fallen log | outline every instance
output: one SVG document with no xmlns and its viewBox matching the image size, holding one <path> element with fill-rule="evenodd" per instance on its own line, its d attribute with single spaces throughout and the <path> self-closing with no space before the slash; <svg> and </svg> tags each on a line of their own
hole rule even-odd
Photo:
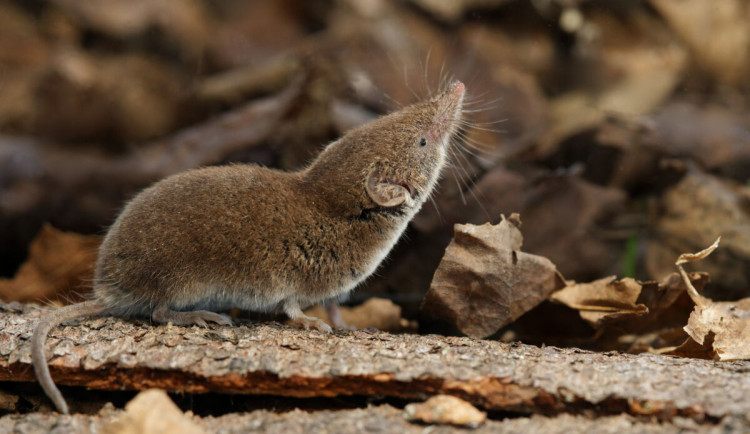
<svg viewBox="0 0 750 434">
<path fill-rule="evenodd" d="M 750 375 L 750 361 L 720 362 L 644 354 L 596 353 L 570 348 L 541 347 L 467 338 L 360 331 L 336 331 L 331 336 L 272 323 L 240 322 L 237 326 L 200 328 L 152 325 L 148 321 L 94 318 L 54 328 L 47 343 L 51 373 L 57 383 L 106 390 L 141 390 L 156 388 L 185 393 L 267 394 L 294 397 L 325 397 L 355 395 L 377 395 L 418 400 L 434 394 L 451 394 L 487 410 L 550 414 L 594 412 L 599 415 L 626 413 L 667 420 L 684 416 L 698 421 L 715 420 L 730 416 L 750 424 Z M 30 339 L 33 328 L 43 311 L 37 306 L 15 304 L 0 306 L 0 381 L 36 381 L 30 365 Z"/>
</svg>

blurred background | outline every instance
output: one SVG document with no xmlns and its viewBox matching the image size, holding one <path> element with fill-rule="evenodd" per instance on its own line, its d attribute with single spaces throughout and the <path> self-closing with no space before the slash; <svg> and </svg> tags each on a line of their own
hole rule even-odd
<svg viewBox="0 0 750 434">
<path fill-rule="evenodd" d="M 233 162 L 251 162 L 292 171 L 303 167 L 323 146 L 350 129 L 435 92 L 451 78 L 463 80 L 468 90 L 466 141 L 444 177 L 434 203 L 427 203 L 378 274 L 352 294 L 352 303 L 376 295 L 396 301 L 408 317 L 420 317 L 419 306 L 451 236 L 453 223 L 498 223 L 501 214 L 521 213 L 524 250 L 551 258 L 566 279 L 586 281 L 612 275 L 658 280 L 672 272 L 679 253 L 701 250 L 722 234 L 722 247 L 699 267 L 712 277 L 706 293 L 717 300 L 734 299 L 750 294 L 750 98 L 750 2 L 742 0 L 531 0 L 325 0 L 215 0 L 5 1 L 0 1 L 0 277 L 11 278 L 34 249 L 47 250 L 53 275 L 75 272 L 65 286 L 83 292 L 98 239 L 67 234 L 44 238 L 55 229 L 94 236 L 103 234 L 127 199 L 159 178 L 195 167 Z M 31 294 L 3 279 L 0 294 L 4 300 L 54 298 L 49 291 Z M 59 238 L 74 237 L 79 247 L 70 248 Z"/>
</svg>

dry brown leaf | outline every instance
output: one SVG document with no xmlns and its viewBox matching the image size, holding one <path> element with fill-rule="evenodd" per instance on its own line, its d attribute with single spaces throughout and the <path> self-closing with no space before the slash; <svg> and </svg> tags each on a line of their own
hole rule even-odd
<svg viewBox="0 0 750 434">
<path fill-rule="evenodd" d="M 526 233 L 524 240 L 527 250 L 550 259 L 565 276 L 571 279 L 586 281 L 605 275 L 620 258 L 622 243 L 614 242 L 603 234 L 612 224 L 614 219 L 626 210 L 627 196 L 623 190 L 599 186 L 574 174 L 559 174 L 547 176 L 538 182 L 527 192 L 522 210 L 525 222 L 534 229 Z"/>
<path fill-rule="evenodd" d="M 22 302 L 46 300 L 55 300 L 66 302 L 79 297 L 78 293 L 84 291 L 86 284 L 92 278 L 100 237 L 60 231 L 46 223 L 30 246 L 28 259 L 19 269 L 13 279 L 0 279 L 0 299 L 6 301 L 18 301 Z"/>
<path fill-rule="evenodd" d="M 750 262 L 750 209 L 747 205 L 750 201 L 750 187 L 716 177 L 689 164 L 688 170 L 680 182 L 667 190 L 662 196 L 656 209 L 658 217 L 650 232 L 652 235 L 647 245 L 645 265 L 650 276 L 662 276 L 674 271 L 674 258 L 685 252 L 698 250 L 714 241 L 719 234 L 732 234 L 722 241 L 722 249 L 714 254 L 711 261 L 701 266 L 710 275 L 713 285 L 705 291 L 709 297 L 727 300 L 747 297 L 750 289 L 750 274 L 747 270 Z"/>
<path fill-rule="evenodd" d="M 713 333 L 709 333 L 702 345 L 689 337 L 680 345 L 672 347 L 667 347 L 653 351 L 654 353 L 674 356 L 696 358 L 701 359 L 712 360 L 717 358 L 717 354 L 712 345 L 714 340 L 714 336 Z"/>
<path fill-rule="evenodd" d="M 680 327 L 662 328 L 661 330 L 638 334 L 627 334 L 619 337 L 617 343 L 622 346 L 626 346 L 629 353 L 637 354 L 646 352 L 653 353 L 662 353 L 676 348 L 684 342 L 687 336 L 681 326 Z"/>
<path fill-rule="evenodd" d="M 508 220 L 503 216 L 499 225 L 454 225 L 454 237 L 434 275 L 433 280 L 422 307 L 425 311 L 450 321 L 462 332 L 471 337 L 483 338 L 491 335 L 543 301 L 554 291 L 562 287 L 564 283 L 554 264 L 546 258 L 520 251 L 523 240 L 520 230 L 520 221 L 517 214 L 513 214 Z"/>
<path fill-rule="evenodd" d="M 306 34 L 305 27 L 308 5 L 303 3 L 281 2 L 274 0 L 262 0 L 249 2 L 227 3 L 217 9 L 223 9 L 220 24 L 214 28 L 215 33 L 207 40 L 207 49 L 204 56 L 213 60 L 221 71 L 227 71 L 249 67 L 254 69 L 262 66 L 265 62 L 299 44 Z"/>
<path fill-rule="evenodd" d="M 199 434 L 205 432 L 177 407 L 163 390 L 151 389 L 140 393 L 126 405 L 124 414 L 104 427 L 103 432 L 107 434 Z"/>
<path fill-rule="evenodd" d="M 118 145 L 117 137 L 128 143 L 135 143 L 164 136 L 183 124 L 183 120 L 190 107 L 186 100 L 184 90 L 189 82 L 187 75 L 146 55 L 140 54 L 125 54 L 118 56 L 98 56 L 85 50 L 69 49 L 62 50 L 45 67 L 34 87 L 35 97 L 45 101 L 37 106 L 32 126 L 38 135 L 54 137 L 58 140 L 80 142 L 99 141 L 113 147 Z"/>
<path fill-rule="evenodd" d="M 696 305 L 695 311 L 691 315 L 685 330 L 698 344 L 705 344 L 710 333 L 716 334 L 712 345 L 718 356 L 718 360 L 737 360 L 750 359 L 750 297 L 734 302 L 711 302 L 707 305 L 703 306 Z"/>
<path fill-rule="evenodd" d="M 20 400 L 20 396 L 10 393 L 0 391 L 0 411 L 7 413 L 14 413 L 19 411 L 18 404 Z"/>
<path fill-rule="evenodd" d="M 552 294 L 551 300 L 564 304 L 571 308 L 579 310 L 581 317 L 595 328 L 599 328 L 608 320 L 617 319 L 625 317 L 640 316 L 650 312 L 646 305 L 637 303 L 642 287 L 638 282 L 631 278 L 615 281 L 616 276 L 611 276 L 589 283 L 578 283 L 570 285 L 563 289 Z"/>
<path fill-rule="evenodd" d="M 51 52 L 49 40 L 43 36 L 45 30 L 35 22 L 32 15 L 24 12 L 23 5 L 4 1 L 0 6 L 0 64 L 2 68 L 2 98 L 0 98 L 0 124 L 4 133 L 25 126 L 36 107 L 33 90 L 40 73 Z"/>
<path fill-rule="evenodd" d="M 688 288 L 688 293 L 696 304 L 695 308 L 684 329 L 692 339 L 700 345 L 705 345 L 711 334 L 714 335 L 712 346 L 720 360 L 731 360 L 750 359 L 750 297 L 734 302 L 714 302 L 710 299 L 702 296 L 697 292 L 691 283 L 683 267 L 685 263 L 701 260 L 711 254 L 719 245 L 720 237 L 711 246 L 697 253 L 686 253 L 681 255 L 675 264 L 680 272 Z"/>
<path fill-rule="evenodd" d="M 68 19 L 85 29 L 91 29 L 118 39 L 136 39 L 150 32 L 159 32 L 179 49 L 183 56 L 194 59 L 203 54 L 205 46 L 212 36 L 210 15 L 202 2 L 191 0 L 179 0 L 168 2 L 155 2 L 140 0 L 114 0 L 106 3 L 86 2 L 71 0 L 55 0 L 53 3 L 67 13 Z"/>
<path fill-rule="evenodd" d="M 648 146 L 672 157 L 692 160 L 711 173 L 720 173 L 738 180 L 745 180 L 750 166 L 750 116 L 747 111 L 737 107 L 727 107 L 716 103 L 697 105 L 685 99 L 667 103 L 649 119 L 656 137 Z"/>
<path fill-rule="evenodd" d="M 475 427 L 480 425 L 485 421 L 487 417 L 486 413 L 479 410 L 469 403 L 459 398 L 448 395 L 439 395 L 429 398 L 426 402 L 409 404 L 403 409 L 408 420 L 419 421 L 430 424 L 449 424 L 462 426 Z"/>
<path fill-rule="evenodd" d="M 678 273 L 672 273 L 660 282 L 651 281 L 641 282 L 628 277 L 617 281 L 613 275 L 590 283 L 574 283 L 551 295 L 550 299 L 579 311 L 581 317 L 596 329 L 617 325 L 619 333 L 635 333 L 640 334 L 647 330 L 661 329 L 673 322 L 673 313 L 664 311 L 677 309 L 682 312 L 681 308 L 673 306 L 678 298 L 686 289 Z M 691 273 L 690 281 L 701 289 L 709 279 L 705 273 Z M 683 312 L 680 325 L 688 313 Z M 630 340 L 638 340 L 638 336 L 630 336 Z"/>
<path fill-rule="evenodd" d="M 668 346 L 675 346 L 683 342 L 687 336 L 682 329 L 692 310 L 693 304 L 686 292 L 686 287 L 679 273 L 672 273 L 661 281 L 638 282 L 643 286 L 637 302 L 645 305 L 649 310 L 648 314 L 638 317 L 627 318 L 620 321 L 612 321 L 609 331 L 617 334 L 626 333 L 634 334 L 636 341 L 651 334 L 658 333 L 662 337 L 655 342 L 655 346 L 647 351 Z M 700 272 L 689 273 L 690 280 L 694 286 L 701 290 L 709 280 L 708 274 Z M 679 331 L 679 335 L 663 336 L 670 329 Z M 627 350 L 631 352 L 641 352 L 632 347 Z M 622 341 L 623 336 L 617 340 Z"/>
<path fill-rule="evenodd" d="M 719 80 L 730 85 L 737 85 L 745 79 L 750 63 L 750 28 L 747 24 L 750 14 L 750 10 L 744 0 L 707 1 L 703 0 L 650 0 L 653 7 L 664 16 L 669 25 L 691 50 L 699 64 L 714 75 Z"/>
<path fill-rule="evenodd" d="M 678 297 L 685 292 L 686 288 L 681 276 L 677 273 L 672 273 L 659 282 L 654 281 L 638 282 L 643 286 L 637 302 L 645 304 L 648 308 L 651 314 L 659 313 L 673 306 Z M 709 279 L 708 273 L 700 272 L 689 273 L 689 278 L 692 284 L 701 291 Z"/>
<path fill-rule="evenodd" d="M 618 14 L 596 12 L 586 17 L 585 27 L 596 32 L 597 38 L 581 38 L 578 49 L 600 62 L 600 67 L 591 73 L 602 75 L 589 78 L 607 84 L 591 93 L 591 87 L 581 90 L 573 90 L 550 100 L 552 125 L 539 140 L 538 155 L 543 157 L 553 154 L 560 143 L 571 136 L 598 127 L 611 113 L 628 116 L 650 114 L 669 97 L 679 83 L 687 63 L 687 50 L 665 31 L 658 21 L 644 11 L 633 8 L 626 14 Z"/>
</svg>

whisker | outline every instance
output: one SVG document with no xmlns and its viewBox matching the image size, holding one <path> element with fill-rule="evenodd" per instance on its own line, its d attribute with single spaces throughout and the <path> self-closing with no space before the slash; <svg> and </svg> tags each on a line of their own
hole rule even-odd
<svg viewBox="0 0 750 434">
<path fill-rule="evenodd" d="M 473 109 L 468 109 L 466 108 L 462 109 L 462 113 L 478 113 L 485 112 L 490 110 L 495 107 L 493 106 L 491 106 L 481 108 Z"/>
<path fill-rule="evenodd" d="M 469 101 L 465 101 L 463 105 L 463 110 L 472 110 L 477 112 L 482 111 L 488 111 L 497 107 L 503 99 L 499 98 L 489 101 L 481 99 L 473 100 L 472 101 L 470 97 Z"/>
<path fill-rule="evenodd" d="M 419 101 L 423 98 L 415 91 L 411 84 L 409 71 L 410 67 L 406 64 L 400 61 L 394 57 L 393 53 L 389 52 L 388 51 L 387 55 L 390 62 L 394 71 L 399 72 L 397 71 L 402 70 L 403 76 L 404 85 L 411 95 L 412 101 L 409 102 Z M 400 107 L 402 107 L 407 104 L 398 103 Z"/>
<path fill-rule="evenodd" d="M 472 184 L 472 188 L 469 189 L 469 193 L 473 196 L 488 221 L 491 221 L 493 217 L 492 217 L 487 209 L 484 205 L 482 200 L 478 197 L 476 191 L 475 193 L 473 186 L 476 184 Z"/>
<path fill-rule="evenodd" d="M 488 221 L 492 219 L 488 211 L 484 205 L 482 198 L 479 197 L 473 188 L 475 184 L 474 180 L 467 179 L 465 182 L 466 189 L 472 196 L 477 203 L 480 208 Z M 460 144 L 457 145 L 460 146 Z M 467 176 L 468 179 L 468 173 Z"/>
<path fill-rule="evenodd" d="M 419 100 L 420 98 L 418 94 L 412 87 L 409 81 L 408 76 L 408 68 L 405 64 L 404 67 L 404 75 L 405 85 L 412 95 L 412 98 L 414 98 L 414 100 Z"/>
<path fill-rule="evenodd" d="M 399 109 L 403 108 L 404 105 L 395 99 L 387 92 L 383 89 L 373 83 L 373 85 L 378 92 L 390 102 L 394 109 Z"/>
<path fill-rule="evenodd" d="M 464 186 L 462 185 L 456 172 L 457 171 L 451 171 L 453 175 L 455 181 L 458 188 L 459 194 L 463 205 L 466 205 L 466 199 L 464 194 L 463 191 Z M 453 166 L 459 171 L 463 170 L 462 169 L 460 162 L 456 159 L 455 161 L 456 165 Z M 455 150 L 451 149 L 451 153 L 455 153 Z"/>
<path fill-rule="evenodd" d="M 434 96 L 428 81 L 428 73 L 432 48 L 431 46 L 429 50 L 428 50 L 425 62 L 424 69 L 424 82 L 427 89 L 429 98 L 433 98 Z"/>
<path fill-rule="evenodd" d="M 467 125 L 469 128 L 478 130 L 492 132 L 497 133 L 501 133 L 505 131 L 497 129 L 491 128 L 482 127 L 475 125 Z"/>
<path fill-rule="evenodd" d="M 447 60 L 443 59 L 440 70 L 439 75 L 439 91 L 441 91 L 445 90 L 447 86 L 445 81 L 446 77 L 444 74 L 445 70 L 446 61 Z"/>
<path fill-rule="evenodd" d="M 499 102 L 504 98 L 498 97 L 491 100 L 485 100 L 486 96 L 491 92 L 485 90 L 484 92 L 477 94 L 472 93 L 465 96 L 464 105 L 473 105 L 481 103 L 495 104 Z"/>
<path fill-rule="evenodd" d="M 382 89 L 378 89 L 384 97 L 388 100 L 389 100 L 396 110 L 403 108 L 403 104 L 402 104 Z"/>
<path fill-rule="evenodd" d="M 472 167 L 472 164 L 462 152 L 456 152 L 453 150 L 455 155 L 460 158 L 456 160 L 457 168 L 461 173 L 463 177 L 463 187 L 470 190 L 469 181 L 472 177 L 469 172 L 468 167 Z M 463 194 L 463 189 L 461 189 L 461 194 L 463 203 L 466 204 L 465 198 Z M 463 159 L 463 161 L 467 166 L 466 168 L 459 159 Z M 460 143 L 456 143 L 457 147 L 461 147 Z"/>
<path fill-rule="evenodd" d="M 458 121 L 463 125 L 471 126 L 480 125 L 491 125 L 508 122 L 509 118 L 505 118 L 499 120 L 487 122 L 477 122 L 465 120 L 464 119 Z"/>
<path fill-rule="evenodd" d="M 488 143 L 480 142 L 470 135 L 469 131 L 462 129 L 456 134 L 461 138 L 461 142 L 457 142 L 457 146 L 462 147 L 462 149 L 465 149 L 464 145 L 470 147 L 470 148 L 483 153 L 490 151 L 495 148 Z"/>
<path fill-rule="evenodd" d="M 460 144 L 456 144 L 456 145 L 461 151 L 471 155 L 472 156 L 476 158 L 481 158 L 478 152 L 482 152 L 482 150 L 477 148 L 473 148 L 469 149 L 464 146 L 466 145 Z"/>
<path fill-rule="evenodd" d="M 482 159 L 483 158 L 481 154 L 492 153 L 496 148 L 485 142 L 480 142 L 473 139 L 467 139 L 464 144 L 460 145 L 459 146 L 468 153 L 470 153 L 476 158 Z"/>
<path fill-rule="evenodd" d="M 434 207 L 434 208 L 436 212 L 441 226 L 445 224 L 439 208 L 433 196 L 433 194 L 429 194 L 428 198 Z"/>
</svg>

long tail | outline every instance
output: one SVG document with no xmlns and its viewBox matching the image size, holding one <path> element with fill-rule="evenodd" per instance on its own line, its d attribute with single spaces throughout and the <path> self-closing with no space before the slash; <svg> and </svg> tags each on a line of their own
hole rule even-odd
<svg viewBox="0 0 750 434">
<path fill-rule="evenodd" d="M 90 316 L 100 314 L 106 310 L 99 300 L 92 300 L 56 309 L 43 318 L 35 328 L 31 343 L 32 362 L 37 378 L 46 394 L 53 402 L 60 413 L 67 414 L 69 413 L 67 405 L 61 393 L 55 384 L 51 377 L 45 353 L 45 344 L 47 336 L 51 328 L 65 321 L 82 317 Z"/>
</svg>

